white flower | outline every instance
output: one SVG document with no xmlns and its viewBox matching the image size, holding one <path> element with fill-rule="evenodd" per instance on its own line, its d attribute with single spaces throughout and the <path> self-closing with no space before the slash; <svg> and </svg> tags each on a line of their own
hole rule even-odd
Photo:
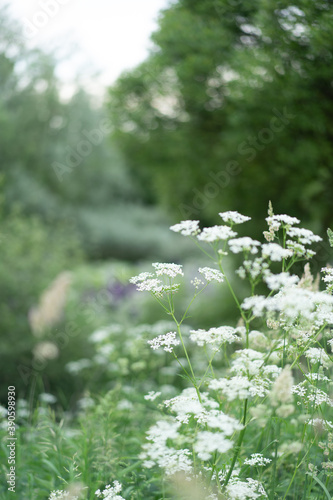
<svg viewBox="0 0 333 500">
<path fill-rule="evenodd" d="M 113 481 L 113 486 L 107 484 L 105 488 L 102 492 L 98 489 L 95 493 L 95 494 L 98 498 L 102 498 L 104 500 L 123 500 L 125 499 L 121 496 L 117 494 L 121 492 L 122 488 L 122 485 L 117 481 Z"/>
<path fill-rule="evenodd" d="M 299 277 L 295 275 L 291 275 L 287 272 L 281 272 L 283 273 L 275 274 L 268 274 L 264 276 L 264 280 L 270 290 L 277 290 L 285 286 L 291 287 L 292 286 L 296 285 L 299 281 Z"/>
<path fill-rule="evenodd" d="M 197 453 L 199 458 L 205 461 L 210 459 L 215 451 L 217 451 L 220 453 L 225 453 L 233 447 L 233 442 L 225 437 L 223 433 L 215 433 L 208 431 L 200 431 L 197 435 L 196 441 L 194 444 L 194 449 Z"/>
<path fill-rule="evenodd" d="M 314 242 L 318 242 L 323 240 L 320 236 L 316 235 L 310 230 L 302 228 L 291 228 L 287 230 L 287 234 L 291 237 L 294 237 L 298 239 L 298 241 L 304 245 L 313 243 Z"/>
<path fill-rule="evenodd" d="M 154 442 L 165 442 L 169 439 L 177 439 L 179 435 L 178 430 L 180 426 L 180 422 L 174 421 L 161 420 L 156 422 L 149 430 L 147 434 L 147 440 Z"/>
<path fill-rule="evenodd" d="M 160 294 L 163 292 L 164 288 L 161 281 L 155 278 L 151 278 L 153 279 L 148 279 L 137 284 L 137 290 L 140 291 L 148 291 L 153 293 Z"/>
<path fill-rule="evenodd" d="M 297 287 L 284 287 L 279 293 L 271 297 L 257 296 L 247 297 L 241 306 L 245 309 L 252 309 L 255 316 L 259 316 L 263 315 L 265 311 L 270 312 L 279 312 L 283 313 L 283 320 L 290 322 L 295 321 L 299 316 L 309 320 L 313 324 L 318 327 L 327 322 L 333 321 L 332 309 L 333 303 L 333 297 L 327 293 L 319 292 L 315 292 Z"/>
<path fill-rule="evenodd" d="M 292 389 L 294 384 L 294 380 L 290 366 L 286 365 L 281 372 L 275 381 L 272 390 L 270 394 L 271 401 L 273 406 L 277 406 L 282 403 L 284 404 L 293 402 Z"/>
<path fill-rule="evenodd" d="M 186 449 L 177 450 L 173 448 L 168 448 L 164 450 L 164 452 L 159 458 L 158 465 L 164 469 L 167 475 L 172 475 L 177 472 L 181 472 L 190 473 L 192 470 L 192 462 L 190 458 L 191 454 L 190 450 Z"/>
<path fill-rule="evenodd" d="M 188 423 L 189 419 L 191 415 L 200 416 L 205 410 L 204 406 L 200 402 L 197 395 L 196 391 L 191 388 L 183 390 L 182 394 L 164 402 L 165 406 L 175 413 L 177 421 L 184 423 Z"/>
<path fill-rule="evenodd" d="M 251 254 L 255 254 L 259 251 L 257 247 L 261 245 L 260 242 L 249 237 L 241 237 L 243 238 L 232 239 L 228 241 L 230 248 L 230 250 L 234 253 L 239 253 L 243 251 L 246 252 L 250 252 Z"/>
<path fill-rule="evenodd" d="M 39 396 L 40 401 L 47 404 L 52 404 L 56 403 L 57 399 L 54 395 L 47 393 L 41 393 Z"/>
<path fill-rule="evenodd" d="M 236 357 L 232 363 L 231 371 L 238 374 L 236 375 L 249 375 L 254 376 L 259 374 L 260 370 L 264 365 L 264 354 L 260 352 L 256 351 L 252 349 L 242 349 L 235 352 Z"/>
<path fill-rule="evenodd" d="M 332 292 L 333 290 L 333 268 L 331 267 L 325 267 L 320 270 L 325 273 L 325 276 L 322 277 L 322 279 L 326 284 L 327 282 L 327 290 L 328 292 Z"/>
<path fill-rule="evenodd" d="M 191 284 L 197 289 L 201 288 L 200 287 L 205 285 L 205 284 L 202 280 L 197 277 L 195 277 L 192 281 L 191 279 Z"/>
<path fill-rule="evenodd" d="M 153 401 L 162 394 L 160 393 L 162 392 L 157 392 L 151 391 L 146 395 L 145 394 L 144 399 L 147 400 Z"/>
<path fill-rule="evenodd" d="M 194 342 L 196 342 L 198 346 L 202 347 L 204 344 L 208 344 L 220 346 L 221 344 L 226 342 L 229 343 L 236 342 L 242 340 L 236 335 L 236 331 L 234 328 L 227 326 L 221 326 L 223 327 L 210 328 L 208 331 L 200 329 L 198 330 L 190 330 L 190 339 Z"/>
<path fill-rule="evenodd" d="M 287 240 L 286 243 L 287 248 L 293 252 L 296 256 L 300 257 L 304 257 L 308 259 L 312 258 L 315 254 L 315 252 L 309 249 L 306 249 L 304 245 L 299 242 L 298 242 L 291 240 Z"/>
<path fill-rule="evenodd" d="M 223 378 L 216 380 L 212 380 L 209 385 L 209 388 L 213 390 L 220 390 L 224 394 L 228 401 L 232 401 L 236 399 L 242 400 L 254 396 L 264 397 L 267 392 L 267 390 L 263 383 L 256 385 L 245 376 L 236 376 L 229 379 Z"/>
<path fill-rule="evenodd" d="M 267 348 L 268 340 L 266 336 L 261 332 L 256 330 L 252 330 L 251 332 L 250 330 L 249 336 L 248 336 L 251 347 L 258 348 Z"/>
<path fill-rule="evenodd" d="M 329 421 L 320 418 L 317 418 L 313 419 L 309 419 L 307 423 L 316 427 L 320 429 L 321 428 L 326 428 L 329 430 L 333 429 L 333 422 Z"/>
<path fill-rule="evenodd" d="M 263 496 L 267 499 L 267 495 L 262 485 L 257 481 L 251 478 L 247 478 L 246 481 L 241 481 L 237 478 L 232 478 L 226 488 L 229 500 L 241 500 L 256 499 Z"/>
<path fill-rule="evenodd" d="M 292 393 L 296 394 L 306 402 L 312 402 L 314 407 L 317 407 L 324 403 L 325 403 L 332 407 L 333 406 L 333 402 L 328 395 L 317 387 L 310 385 L 309 387 L 305 387 L 306 381 L 304 381 L 292 387 Z"/>
<path fill-rule="evenodd" d="M 202 268 L 199 268 L 199 273 L 203 274 L 207 282 L 215 281 L 219 282 L 223 282 L 224 281 L 224 277 L 222 273 L 218 270 L 212 268 L 206 267 Z"/>
<path fill-rule="evenodd" d="M 272 460 L 267 458 L 264 458 L 262 454 L 258 453 L 254 453 L 256 454 L 251 454 L 250 458 L 245 459 L 244 464 L 252 466 L 264 466 L 271 462 L 272 462 Z"/>
<path fill-rule="evenodd" d="M 213 409 L 209 411 L 202 414 L 198 419 L 198 423 L 204 424 L 210 428 L 215 429 L 220 429 L 218 430 L 227 436 L 231 436 L 235 431 L 239 431 L 243 429 L 243 425 L 236 419 L 225 414 L 219 410 Z"/>
<path fill-rule="evenodd" d="M 330 365 L 330 359 L 326 352 L 321 348 L 317 348 L 313 347 L 311 348 L 310 348 L 305 352 L 305 356 L 308 358 L 311 363 L 315 363 L 320 362 L 324 367 L 328 368 Z"/>
<path fill-rule="evenodd" d="M 177 333 L 175 332 L 168 332 L 168 333 L 160 335 L 152 340 L 150 340 L 147 342 L 151 347 L 154 350 L 159 349 L 161 346 L 167 352 L 171 352 L 173 351 L 173 347 L 179 345 L 180 341 L 176 339 Z"/>
<path fill-rule="evenodd" d="M 245 222 L 251 220 L 251 217 L 245 216 L 241 214 L 236 211 L 226 211 L 228 212 L 219 213 L 219 215 L 222 219 L 225 222 L 233 224 L 240 224 Z"/>
<path fill-rule="evenodd" d="M 51 492 L 51 493 L 48 500 L 60 500 L 64 499 L 73 500 L 78 500 L 79 497 L 78 496 L 74 496 L 68 492 L 63 490 L 55 490 Z"/>
<path fill-rule="evenodd" d="M 191 416 L 192 416 L 199 421 L 207 415 L 207 410 L 217 409 L 219 405 L 216 401 L 210 398 L 207 393 L 201 393 L 201 401 L 200 403 L 196 390 L 193 388 L 188 388 L 183 390 L 180 395 L 164 402 L 164 405 L 176 414 L 177 421 L 187 424 Z"/>
<path fill-rule="evenodd" d="M 167 441 L 172 440 L 177 440 L 179 436 L 178 430 L 180 426 L 180 423 L 176 421 L 172 421 L 160 420 L 148 430 L 147 437 L 148 443 L 142 446 L 144 451 L 140 454 L 139 458 L 144 460 L 143 465 L 145 467 L 150 468 L 156 465 L 164 469 L 167 475 L 171 475 L 178 471 L 182 471 L 186 473 L 191 472 L 192 468 L 192 463 L 190 458 L 191 452 L 187 449 L 177 450 L 171 446 L 167 446 Z"/>
<path fill-rule="evenodd" d="M 154 263 L 151 265 L 155 268 L 157 277 L 158 276 L 167 276 L 171 278 L 173 278 L 177 276 L 178 275 L 184 276 L 181 265 L 165 263 Z"/>
<path fill-rule="evenodd" d="M 133 409 L 133 403 L 130 401 L 126 399 L 121 399 L 117 405 L 117 409 L 121 411 L 123 410 L 127 410 L 128 411 Z"/>
<path fill-rule="evenodd" d="M 184 220 L 186 221 L 181 221 L 181 222 L 170 227 L 170 230 L 177 232 L 185 236 L 195 236 L 200 231 L 199 226 L 199 221 L 197 220 Z"/>
<path fill-rule="evenodd" d="M 323 272 L 327 274 L 322 278 L 324 282 L 331 283 L 333 283 L 333 267 L 325 267 L 321 269 L 321 272 Z"/>
<path fill-rule="evenodd" d="M 278 231 L 281 226 L 281 225 L 288 226 L 292 226 L 295 224 L 299 224 L 300 220 L 294 217 L 293 217 L 283 214 L 279 215 L 276 215 L 270 216 L 266 218 L 268 225 L 273 227 L 274 231 Z"/>
<path fill-rule="evenodd" d="M 268 298 L 262 295 L 253 295 L 255 296 L 247 297 L 245 298 L 242 304 L 242 308 L 246 310 L 251 309 L 252 309 L 254 315 L 256 316 L 260 316 L 262 315 L 265 308 L 268 303 Z"/>
<path fill-rule="evenodd" d="M 293 252 L 289 249 L 285 249 L 278 244 L 276 243 L 268 243 L 262 245 L 262 253 L 263 257 L 268 257 L 272 261 L 281 261 L 281 260 L 292 256 Z"/>
<path fill-rule="evenodd" d="M 252 280 L 256 280 L 260 275 L 265 275 L 268 271 L 269 265 L 262 257 L 258 257 L 253 260 L 244 260 L 243 265 L 236 272 L 241 279 L 245 279 L 248 274 Z"/>
<path fill-rule="evenodd" d="M 219 226 L 216 225 L 211 227 L 205 228 L 203 230 L 197 237 L 199 240 L 207 242 L 212 242 L 220 240 L 226 240 L 233 237 L 237 236 L 237 233 L 231 230 L 229 226 L 223 226 L 225 225 Z"/>
<path fill-rule="evenodd" d="M 141 273 L 137 276 L 133 277 L 129 279 L 129 282 L 133 284 L 138 284 L 138 283 L 146 281 L 148 278 L 152 278 L 155 276 L 151 273 L 147 272 L 142 272 L 144 273 Z"/>
</svg>

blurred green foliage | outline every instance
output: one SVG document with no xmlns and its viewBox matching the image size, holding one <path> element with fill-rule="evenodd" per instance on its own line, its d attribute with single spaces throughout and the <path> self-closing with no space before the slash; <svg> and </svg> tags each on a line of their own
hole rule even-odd
<svg viewBox="0 0 333 500">
<path fill-rule="evenodd" d="M 1 238 L 0 245 L 0 331 L 1 344 L 0 377 L 4 382 L 1 387 L 0 398 L 4 399 L 8 385 L 15 385 L 20 394 L 25 395 L 29 388 L 25 379 L 24 371 L 20 373 L 19 367 L 31 365 L 33 348 L 36 343 L 36 339 L 32 334 L 28 319 L 31 308 L 37 304 L 41 294 L 57 276 L 62 271 L 69 270 L 82 259 L 82 253 L 77 239 L 74 232 L 69 237 L 70 229 L 64 226 L 53 227 L 45 225 L 37 216 L 26 216 L 19 211 L 4 215 L 0 213 Z"/>
<path fill-rule="evenodd" d="M 123 74 L 110 90 L 110 115 L 115 125 L 114 137 L 124 153 L 133 174 L 146 187 L 146 200 L 161 203 L 174 213 L 175 219 L 188 218 L 215 221 L 215 214 L 220 210 L 236 209 L 251 216 L 261 216 L 271 199 L 276 212 L 296 215 L 322 233 L 332 222 L 333 151 L 332 147 L 333 113 L 332 63 L 333 51 L 333 6 L 331 2 L 306 0 L 269 2 L 265 0 L 245 1 L 213 0 L 178 0 L 160 14 L 159 27 L 152 37 L 154 45 L 149 58 L 133 70 Z"/>
</svg>

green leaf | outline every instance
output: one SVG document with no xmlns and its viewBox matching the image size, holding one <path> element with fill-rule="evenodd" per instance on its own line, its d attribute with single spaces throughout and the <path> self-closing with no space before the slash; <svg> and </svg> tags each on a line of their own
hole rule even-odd
<svg viewBox="0 0 333 500">
<path fill-rule="evenodd" d="M 321 487 L 325 493 L 328 499 L 328 500 L 332 500 L 333 499 L 325 486 L 319 478 L 313 474 L 309 473 L 308 473 Z"/>
<path fill-rule="evenodd" d="M 327 234 L 329 239 L 329 243 L 332 248 L 333 246 L 333 232 L 329 227 L 327 230 Z"/>
</svg>

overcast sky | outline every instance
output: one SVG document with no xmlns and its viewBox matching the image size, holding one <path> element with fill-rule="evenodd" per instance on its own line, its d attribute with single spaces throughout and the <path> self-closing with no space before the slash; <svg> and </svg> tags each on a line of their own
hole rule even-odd
<svg viewBox="0 0 333 500">
<path fill-rule="evenodd" d="M 123 70 L 131 68 L 146 58 L 150 45 L 149 36 L 157 27 L 156 21 L 158 16 L 158 12 L 169 4 L 170 0 L 10 0 L 10 9 L 14 18 L 22 22 L 24 27 L 22 31 L 24 37 L 30 45 L 36 45 L 46 49 L 54 47 L 60 48 L 59 55 L 64 56 L 69 55 L 71 59 L 60 64 L 58 70 L 59 76 L 66 81 L 72 81 L 78 71 L 92 75 L 99 71 L 100 77 L 86 78 L 87 86 L 94 90 L 112 83 Z M 4 0 L 0 0 L 0 4 L 9 3 Z"/>
</svg>

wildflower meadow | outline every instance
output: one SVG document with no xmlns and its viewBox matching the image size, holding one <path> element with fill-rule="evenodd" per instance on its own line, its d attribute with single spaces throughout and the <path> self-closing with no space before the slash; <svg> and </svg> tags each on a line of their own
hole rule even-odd
<svg viewBox="0 0 333 500">
<path fill-rule="evenodd" d="M 188 276 L 181 264 L 157 262 L 128 281 L 137 288 L 133 296 L 148 294 L 157 303 L 160 313 L 157 322 L 129 327 L 118 323 L 106 325 L 91 333 L 90 341 L 96 352 L 94 358 L 68 363 L 67 370 L 80 375 L 86 371 L 98 381 L 99 370 L 108 371 L 112 387 L 106 393 L 103 387 L 78 401 L 74 413 L 64 409 L 52 410 L 55 401 L 50 394 L 44 394 L 33 412 L 25 400 L 17 402 L 17 445 L 19 452 L 16 472 L 21 477 L 17 485 L 20 498 L 53 499 L 186 499 L 331 499 L 333 468 L 333 402 L 332 398 L 333 338 L 333 269 L 327 265 L 316 277 L 311 274 L 312 245 L 322 240 L 311 231 L 301 227 L 299 219 L 286 215 L 274 215 L 271 204 L 262 241 L 246 236 L 238 237 L 237 229 L 251 219 L 234 211 L 220 213 L 221 225 L 200 228 L 199 220 L 186 220 L 172 226 L 171 231 L 189 239 L 203 252 L 205 264 L 190 275 L 191 294 L 181 296 Z M 233 300 L 239 318 L 232 324 L 220 324 L 204 329 L 191 327 L 192 314 L 209 289 L 223 287 Z M 238 259 L 231 276 L 228 258 Z M 234 284 L 241 281 L 241 294 L 236 293 Z M 8 429 L 2 424 L 3 444 Z"/>
<path fill-rule="evenodd" d="M 0 381 L 0 500 L 333 500 L 333 0 L 0 0 Z"/>
</svg>

